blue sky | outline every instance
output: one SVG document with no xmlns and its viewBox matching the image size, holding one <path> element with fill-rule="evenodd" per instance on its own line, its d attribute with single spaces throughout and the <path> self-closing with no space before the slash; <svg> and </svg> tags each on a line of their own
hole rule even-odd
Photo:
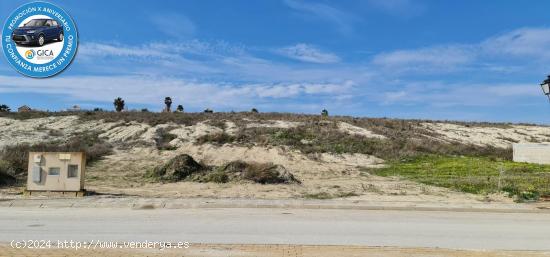
<svg viewBox="0 0 550 257">
<path fill-rule="evenodd" d="M 99 107 L 112 110 L 112 100 L 118 96 L 124 97 L 129 109 L 147 108 L 160 112 L 165 96 L 171 96 L 176 104 L 181 104 L 189 111 L 201 111 L 206 108 L 222 111 L 246 111 L 254 107 L 262 111 L 317 113 L 325 107 L 332 114 L 357 116 L 550 123 L 550 105 L 538 85 L 550 71 L 550 1 L 467 0 L 457 1 L 368 0 L 356 1 L 243 0 L 163 1 L 51 1 L 70 13 L 77 25 L 79 33 L 79 51 L 72 65 L 60 75 L 46 79 L 35 79 L 23 77 L 10 67 L 3 57 L 0 62 L 0 102 L 15 108 L 23 103 L 39 109 L 59 110 L 77 104 L 85 108 Z M 17 7 L 27 1 L 1 1 L 0 16 L 6 17 Z"/>
</svg>

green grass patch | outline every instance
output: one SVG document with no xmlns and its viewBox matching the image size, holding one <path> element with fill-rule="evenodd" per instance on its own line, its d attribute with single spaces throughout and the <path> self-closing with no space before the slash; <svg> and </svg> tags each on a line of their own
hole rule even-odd
<svg viewBox="0 0 550 257">
<path fill-rule="evenodd" d="M 379 169 L 370 169 L 371 173 L 383 176 L 399 176 L 411 180 L 426 184 L 450 188 L 459 191 L 478 194 L 486 194 L 500 192 L 507 192 L 510 197 L 514 197 L 517 201 L 536 200 L 544 195 L 550 195 L 550 165 L 542 165 L 523 163 L 517 163 L 506 160 L 483 157 L 447 157 L 430 155 L 398 161 L 389 162 L 387 167 Z"/>
</svg>

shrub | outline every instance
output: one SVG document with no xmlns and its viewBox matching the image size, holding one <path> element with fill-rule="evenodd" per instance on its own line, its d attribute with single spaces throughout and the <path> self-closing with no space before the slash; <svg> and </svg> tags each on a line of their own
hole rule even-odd
<svg viewBox="0 0 550 257">
<path fill-rule="evenodd" d="M 3 160 L 0 160 L 0 187 L 4 186 L 8 186 L 14 184 L 16 181 L 15 176 L 14 178 L 11 174 L 10 176 L 8 169 L 9 169 L 9 163 Z"/>
<path fill-rule="evenodd" d="M 285 181 L 279 176 L 278 167 L 271 164 L 252 164 L 245 169 L 243 173 L 243 178 L 249 180 L 259 183 L 264 184 L 275 184 L 284 183 Z"/>
<path fill-rule="evenodd" d="M 210 182 L 217 183 L 225 183 L 229 182 L 230 178 L 226 172 L 219 170 L 215 170 L 217 171 L 213 171 L 209 172 L 202 176 L 198 176 L 194 181 L 204 183 Z"/>
<path fill-rule="evenodd" d="M 177 138 L 177 136 L 169 133 L 169 129 L 163 128 L 159 128 L 156 132 L 155 142 L 158 150 L 173 150 L 176 148 L 170 144 L 171 141 Z"/>
<path fill-rule="evenodd" d="M 109 144 L 98 138 L 98 134 L 82 134 L 72 137 L 66 142 L 57 141 L 34 144 L 21 144 L 4 147 L 0 152 L 0 158 L 5 164 L 5 169 L 8 174 L 14 176 L 26 176 L 28 161 L 28 152 L 85 152 L 87 161 L 89 164 L 112 152 L 112 146 Z"/>
<path fill-rule="evenodd" d="M 262 184 L 269 184 L 292 183 L 301 183 L 296 178 L 281 165 L 275 165 L 271 163 L 248 163 L 240 161 L 234 161 L 226 164 L 222 169 L 224 171 L 231 174 L 234 174 L 240 178 Z"/>
<path fill-rule="evenodd" d="M 147 173 L 146 176 L 158 180 L 164 181 L 175 182 L 180 181 L 185 179 L 191 175 L 205 170 L 205 167 L 197 162 L 190 156 L 186 154 L 182 154 L 173 158 L 166 163 L 162 165 L 156 167 L 152 170 Z"/>
<path fill-rule="evenodd" d="M 212 134 L 208 134 L 200 137 L 196 139 L 196 143 L 199 144 L 203 144 L 208 143 L 218 145 L 222 145 L 228 143 L 234 142 L 235 138 L 235 137 L 230 135 L 226 133 L 216 133 Z"/>
<path fill-rule="evenodd" d="M 9 113 L 11 110 L 9 106 L 4 104 L 3 104 L 1 105 L 0 106 L 0 112 Z"/>
<path fill-rule="evenodd" d="M 9 186 L 10 186 L 16 183 L 16 178 L 2 171 L 0 171 L 0 187 Z"/>
<path fill-rule="evenodd" d="M 168 182 L 176 182 L 185 180 L 203 183 L 211 182 L 218 183 L 226 183 L 233 180 L 248 180 L 259 184 L 301 183 L 295 177 L 282 166 L 269 163 L 248 163 L 240 161 L 233 161 L 219 167 L 207 166 L 201 164 L 197 162 L 189 155 L 183 154 L 173 158 L 166 163 L 158 166 L 146 173 L 146 177 L 153 178 L 154 180 Z"/>
</svg>

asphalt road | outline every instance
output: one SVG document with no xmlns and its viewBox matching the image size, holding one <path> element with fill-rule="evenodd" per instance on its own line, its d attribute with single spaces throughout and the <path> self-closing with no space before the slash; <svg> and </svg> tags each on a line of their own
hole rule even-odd
<svg viewBox="0 0 550 257">
<path fill-rule="evenodd" d="M 348 245 L 418 247 L 434 247 L 466 249 L 537 250 L 550 250 L 550 214 L 500 213 L 487 213 L 395 211 L 268 209 L 163 209 L 143 210 L 88 208 L 61 208 L 57 209 L 23 208 L 0 208 L 0 242 L 9 242 L 13 240 L 63 240 L 88 241 L 95 240 L 124 242 L 135 241 L 160 241 L 206 243 Z"/>
</svg>

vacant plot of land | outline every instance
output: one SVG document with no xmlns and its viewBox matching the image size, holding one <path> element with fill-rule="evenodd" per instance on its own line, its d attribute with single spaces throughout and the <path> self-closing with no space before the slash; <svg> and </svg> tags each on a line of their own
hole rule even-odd
<svg viewBox="0 0 550 257">
<path fill-rule="evenodd" d="M 507 193 L 518 201 L 531 200 L 535 200 L 544 195 L 550 195 L 550 165 L 542 165 L 522 163 L 516 163 L 511 161 L 480 157 L 462 157 L 426 156 L 412 159 L 389 163 L 387 167 L 380 169 L 371 169 L 370 171 L 375 174 L 385 176 L 398 176 L 415 181 L 431 185 L 441 186 L 464 192 L 479 194 L 485 194 L 496 193 L 502 191 Z"/>
<path fill-rule="evenodd" d="M 449 162 L 441 171 L 454 170 L 453 179 L 445 182 L 422 179 L 428 177 L 422 166 L 409 167 L 406 172 L 397 165 L 403 160 L 417 160 L 427 155 L 451 157 L 460 156 L 482 160 L 510 160 L 512 156 L 510 144 L 514 142 L 543 142 L 550 136 L 550 127 L 529 125 L 455 122 L 438 122 L 377 118 L 329 117 L 282 113 L 170 113 L 89 111 L 85 112 L 41 112 L 0 114 L 0 184 L 11 187 L 22 187 L 26 177 L 26 152 L 31 149 L 58 150 L 84 150 L 89 158 L 86 182 L 87 189 L 98 193 L 174 197 L 233 197 L 278 199 L 283 198 L 313 198 L 318 199 L 337 198 L 418 201 L 466 202 L 484 200 L 510 202 L 501 192 L 507 192 L 519 199 L 536 199 L 547 192 L 543 187 L 547 182 L 545 173 L 538 170 L 538 166 L 521 166 L 522 172 L 515 170 L 506 173 L 495 183 L 494 162 L 486 161 L 492 172 L 471 170 L 460 162 Z M 231 162 L 240 162 L 270 164 L 294 176 L 302 183 L 269 185 L 252 183 L 246 179 L 231 179 L 231 175 L 244 173 L 205 172 L 183 181 L 164 180 L 158 181 L 147 177 L 148 172 L 181 154 L 189 155 L 204 167 L 223 166 Z M 423 159 L 425 165 L 439 167 L 438 159 Z M 407 180 L 394 177 L 376 177 L 399 174 L 410 173 L 399 177 L 411 178 Z M 264 179 L 258 179 L 254 176 L 243 176 L 257 182 L 265 183 Z M 386 163 L 391 164 L 391 169 L 373 170 L 382 167 Z M 464 194 L 458 191 L 481 194 Z M 404 171 L 395 172 L 396 167 Z"/>
</svg>

